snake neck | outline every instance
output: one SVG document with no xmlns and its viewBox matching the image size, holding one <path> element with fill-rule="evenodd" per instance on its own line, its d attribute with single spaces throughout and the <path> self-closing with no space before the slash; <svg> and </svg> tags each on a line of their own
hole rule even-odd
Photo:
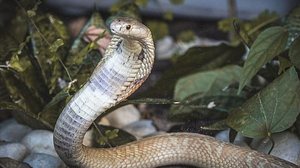
<svg viewBox="0 0 300 168">
<path fill-rule="evenodd" d="M 92 124 L 95 119 L 104 112 L 111 107 L 122 101 L 134 92 L 144 81 L 150 73 L 154 59 L 154 47 L 151 39 L 143 39 L 138 41 L 134 40 L 123 39 L 119 37 L 113 37 L 112 42 L 113 47 L 109 47 L 106 56 L 99 64 L 87 82 L 73 97 L 63 110 L 57 121 L 54 131 L 54 143 L 56 150 L 61 158 L 65 162 L 69 165 L 75 166 L 88 164 L 86 162 L 88 156 L 86 153 L 87 148 L 82 145 L 84 136 L 86 132 Z"/>
</svg>

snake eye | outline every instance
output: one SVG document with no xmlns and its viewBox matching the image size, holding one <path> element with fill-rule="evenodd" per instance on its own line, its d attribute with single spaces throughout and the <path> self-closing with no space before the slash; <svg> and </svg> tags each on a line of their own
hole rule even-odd
<svg viewBox="0 0 300 168">
<path fill-rule="evenodd" d="M 131 27 L 131 25 L 127 25 L 126 28 L 128 31 Z"/>
</svg>

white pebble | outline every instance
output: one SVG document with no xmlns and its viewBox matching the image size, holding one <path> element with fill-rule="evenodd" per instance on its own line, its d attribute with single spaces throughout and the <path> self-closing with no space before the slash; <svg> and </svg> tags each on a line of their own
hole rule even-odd
<svg viewBox="0 0 300 168">
<path fill-rule="evenodd" d="M 32 168 L 61 168 L 66 167 L 62 161 L 57 157 L 54 157 L 54 156 L 42 153 L 32 153 L 24 159 L 24 162 L 29 164 Z"/>
<path fill-rule="evenodd" d="M 0 158 L 4 158 L 5 157 L 10 158 L 15 160 L 20 161 L 25 157 L 28 152 L 27 148 L 22 144 L 20 143 L 5 143 L 0 145 Z"/>
<path fill-rule="evenodd" d="M 106 117 L 108 120 L 111 126 L 118 128 L 121 128 L 127 125 L 137 121 L 141 118 L 140 112 L 138 110 L 134 105 L 127 105 L 119 108 L 107 115 Z"/>
<path fill-rule="evenodd" d="M 0 139 L 1 141 L 12 142 L 17 142 L 21 140 L 26 134 L 32 130 L 30 127 L 17 123 L 18 122 L 14 119 L 8 119 L 10 120 L 3 121 L 0 126 Z"/>
<path fill-rule="evenodd" d="M 31 153 L 43 153 L 48 154 L 53 156 L 58 157 L 58 156 L 54 148 L 53 139 L 53 133 L 49 131 L 45 130 L 36 130 L 32 131 L 23 138 L 21 142 L 29 149 Z"/>
</svg>

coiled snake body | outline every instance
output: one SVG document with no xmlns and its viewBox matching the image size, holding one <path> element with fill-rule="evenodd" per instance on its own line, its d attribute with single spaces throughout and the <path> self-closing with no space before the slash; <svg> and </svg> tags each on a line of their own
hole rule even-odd
<svg viewBox="0 0 300 168">
<path fill-rule="evenodd" d="M 103 149 L 89 148 L 82 145 L 84 135 L 94 120 L 103 112 L 126 98 L 136 90 L 144 81 L 148 76 L 152 68 L 154 57 L 154 47 L 151 32 L 147 27 L 133 19 L 125 18 L 117 18 L 110 25 L 110 29 L 114 35 L 102 61 L 100 62 L 87 82 L 66 106 L 57 121 L 54 132 L 54 142 L 55 148 L 62 160 L 71 167 L 79 167 L 94 168 L 99 167 L 112 168 L 125 167 L 129 168 L 144 167 L 154 167 L 166 165 L 191 165 L 199 167 L 217 168 L 264 167 L 262 168 L 281 167 L 298 167 L 293 164 L 275 157 L 244 148 L 239 147 L 219 141 L 211 137 L 197 134 L 187 133 L 177 133 L 161 135 L 148 138 L 135 142 L 113 148 Z"/>
</svg>

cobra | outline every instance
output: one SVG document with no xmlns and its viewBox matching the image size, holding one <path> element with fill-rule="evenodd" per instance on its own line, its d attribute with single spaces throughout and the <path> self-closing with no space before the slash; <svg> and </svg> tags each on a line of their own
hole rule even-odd
<svg viewBox="0 0 300 168">
<path fill-rule="evenodd" d="M 66 106 L 60 115 L 57 121 L 54 132 L 54 143 L 57 153 L 64 162 L 71 167 L 98 168 L 124 168 L 153 167 L 168 165 L 189 165 L 198 167 L 215 168 L 230 168 L 255 167 L 270 168 L 276 167 L 280 168 L 297 167 L 296 165 L 275 157 L 252 150 L 235 146 L 231 144 L 219 141 L 211 137 L 203 135 L 190 133 L 178 133 L 166 134 L 147 138 L 127 144 L 112 148 L 92 148 L 82 145 L 84 135 L 94 120 L 106 110 L 114 106 L 125 99 L 130 95 L 143 83 L 150 73 L 154 60 L 154 47 L 151 32 L 145 25 L 133 19 L 127 18 L 116 18 L 110 25 L 110 30 L 114 34 L 110 44 L 105 53 L 104 57 L 97 66 L 91 76 L 86 83 L 73 97 Z"/>
</svg>

